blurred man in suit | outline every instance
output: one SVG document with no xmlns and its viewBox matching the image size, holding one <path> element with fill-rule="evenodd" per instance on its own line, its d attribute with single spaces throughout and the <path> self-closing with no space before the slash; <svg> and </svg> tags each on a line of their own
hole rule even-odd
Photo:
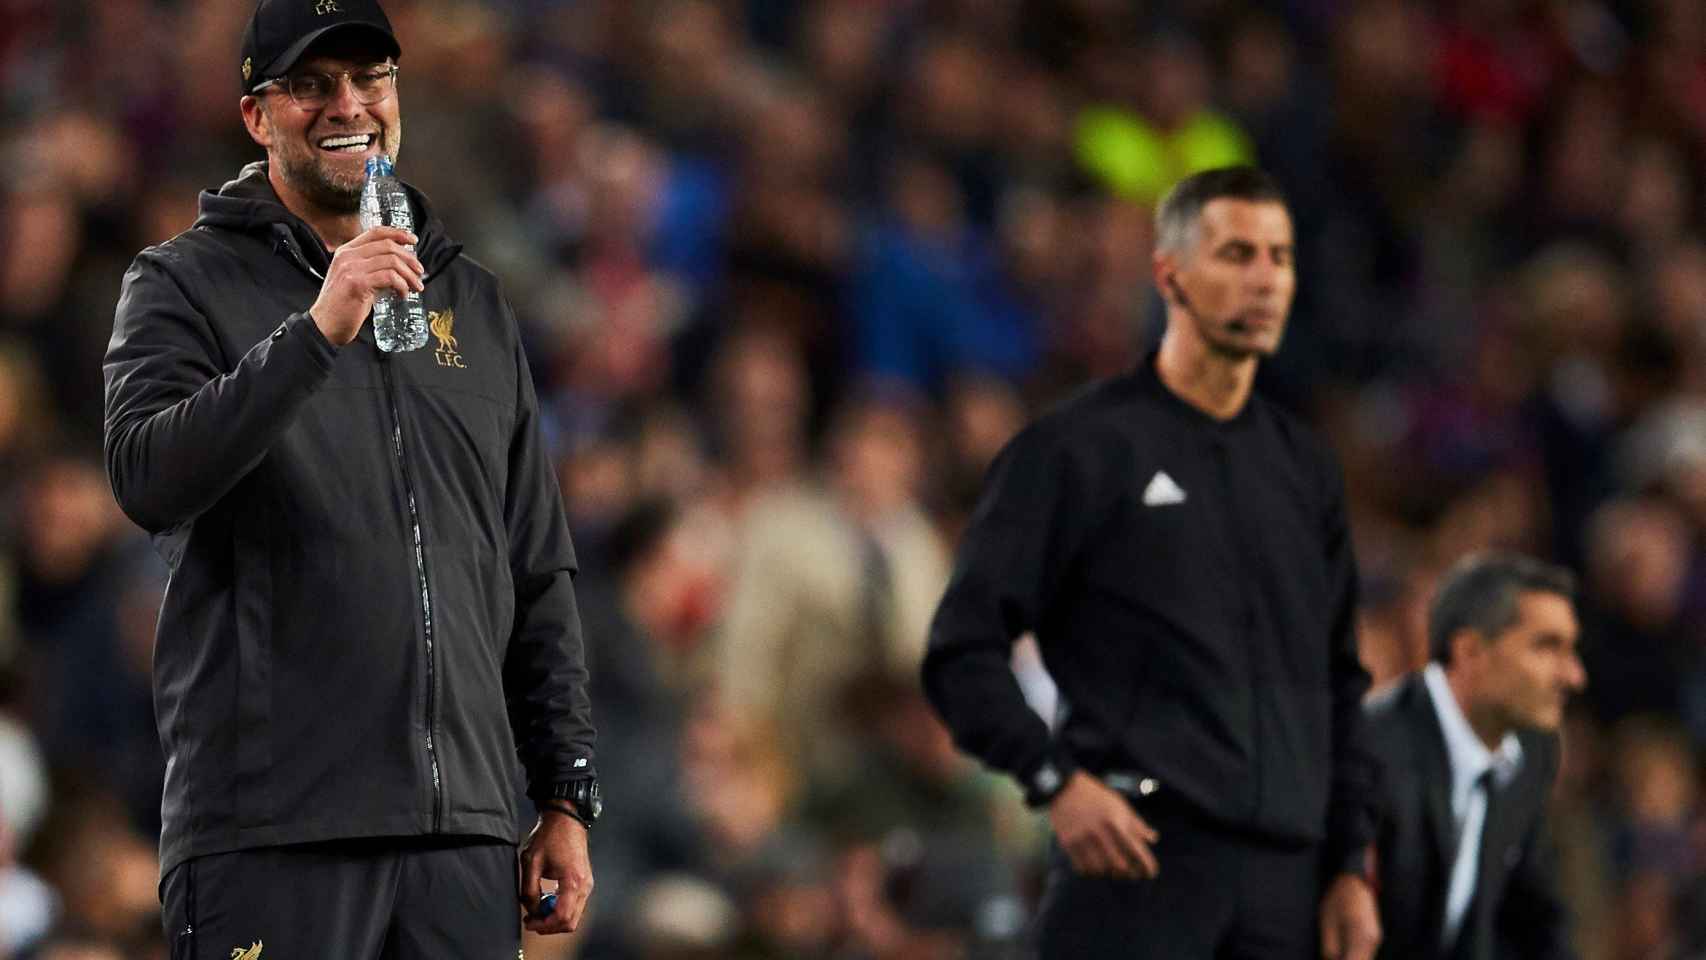
<svg viewBox="0 0 1706 960">
<path fill-rule="evenodd" d="M 1559 729 L 1567 697 L 1585 687 L 1586 678 L 1576 647 L 1580 628 L 1573 607 L 1574 580 L 1568 572 L 1520 555 L 1489 553 L 1467 557 L 1448 572 L 1433 601 L 1429 617 L 1430 664 L 1370 700 L 1367 709 L 1378 754 L 1384 760 L 1383 815 L 1374 850 L 1380 915 L 1385 934 L 1380 957 L 1479 960 L 1508 956 L 1540 960 L 1572 957 L 1566 911 L 1554 886 L 1554 860 L 1546 824 L 1546 802 L 1559 765 Z"/>
</svg>

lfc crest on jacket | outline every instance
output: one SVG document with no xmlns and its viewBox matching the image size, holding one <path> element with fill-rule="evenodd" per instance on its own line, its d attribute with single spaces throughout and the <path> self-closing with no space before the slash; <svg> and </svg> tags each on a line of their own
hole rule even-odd
<svg viewBox="0 0 1706 960">
<path fill-rule="evenodd" d="M 457 341 L 453 333 L 454 311 L 449 309 L 442 312 L 432 311 L 428 313 L 428 327 L 439 344 L 434 351 L 436 362 L 441 366 L 466 369 L 466 364 L 457 349 Z"/>
</svg>

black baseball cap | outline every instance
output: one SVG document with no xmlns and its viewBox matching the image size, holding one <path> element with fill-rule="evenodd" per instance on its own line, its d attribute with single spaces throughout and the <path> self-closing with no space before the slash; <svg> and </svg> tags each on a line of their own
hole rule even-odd
<svg viewBox="0 0 1706 960">
<path fill-rule="evenodd" d="M 376 0 L 261 0 L 249 22 L 243 38 L 240 66 L 242 90 L 246 94 L 262 81 L 282 75 L 291 68 L 311 44 L 334 31 L 359 30 L 369 32 L 382 49 L 394 58 L 400 58 L 400 48 L 386 14 Z"/>
</svg>

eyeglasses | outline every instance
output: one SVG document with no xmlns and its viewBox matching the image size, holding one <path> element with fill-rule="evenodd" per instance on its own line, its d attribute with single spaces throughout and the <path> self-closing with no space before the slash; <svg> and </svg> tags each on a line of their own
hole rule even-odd
<svg viewBox="0 0 1706 960">
<path fill-rule="evenodd" d="M 364 105 L 372 105 L 389 97 L 395 89 L 398 66 L 386 63 L 378 63 L 334 73 L 301 72 L 266 80 L 252 88 L 251 93 L 257 94 L 270 87 L 283 89 L 297 106 L 307 110 L 315 110 L 324 106 L 337 92 L 343 78 L 347 77 L 357 101 Z"/>
</svg>

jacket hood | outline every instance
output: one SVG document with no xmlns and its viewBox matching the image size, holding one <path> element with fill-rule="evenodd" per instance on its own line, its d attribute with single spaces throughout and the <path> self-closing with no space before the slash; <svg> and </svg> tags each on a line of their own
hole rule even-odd
<svg viewBox="0 0 1706 960">
<path fill-rule="evenodd" d="M 283 205 L 269 182 L 268 161 L 257 161 L 244 166 L 237 177 L 216 190 L 203 190 L 199 197 L 199 213 L 193 228 L 214 228 L 270 235 L 276 243 L 292 237 L 309 261 L 321 267 L 330 260 L 321 239 L 308 224 Z M 447 236 L 444 226 L 424 194 L 405 182 L 404 187 L 418 216 L 416 253 L 429 274 L 436 274 L 460 253 L 462 247 Z"/>
</svg>

